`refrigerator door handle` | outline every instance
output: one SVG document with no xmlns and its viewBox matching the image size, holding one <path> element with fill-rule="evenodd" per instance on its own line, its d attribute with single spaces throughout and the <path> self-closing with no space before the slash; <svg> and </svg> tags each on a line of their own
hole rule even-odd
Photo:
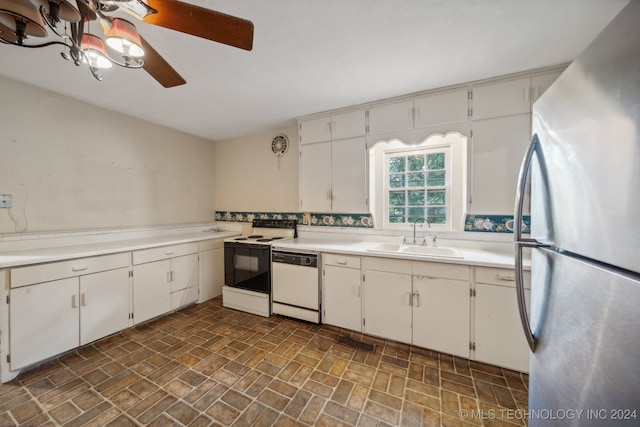
<svg viewBox="0 0 640 427">
<path fill-rule="evenodd" d="M 532 352 L 535 352 L 535 348 L 537 343 L 537 339 L 532 332 L 526 306 L 524 283 L 523 264 L 523 256 L 522 252 L 524 247 L 547 247 L 547 245 L 542 244 L 531 238 L 523 238 L 522 233 L 523 215 L 525 192 L 532 160 L 537 146 L 539 142 L 537 135 L 534 134 L 525 154 L 520 170 L 517 185 L 514 218 L 515 265 L 515 275 L 517 300 L 520 318 L 527 342 Z"/>
</svg>

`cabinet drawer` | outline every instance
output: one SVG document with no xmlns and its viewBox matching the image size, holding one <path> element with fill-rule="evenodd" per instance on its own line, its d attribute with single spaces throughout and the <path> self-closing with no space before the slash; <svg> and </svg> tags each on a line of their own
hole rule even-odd
<svg viewBox="0 0 640 427">
<path fill-rule="evenodd" d="M 198 242 L 184 244 L 160 247 L 156 248 L 137 251 L 133 253 L 133 264 L 136 265 L 171 258 L 196 253 L 198 252 Z"/>
<path fill-rule="evenodd" d="M 367 270 L 371 270 L 406 274 L 411 275 L 412 271 L 412 262 L 407 260 L 402 260 L 386 258 L 368 257 L 364 257 L 364 268 Z"/>
<path fill-rule="evenodd" d="M 130 253 L 121 253 L 118 254 L 76 259 L 72 260 L 24 267 L 11 269 L 11 287 L 14 288 L 27 285 L 90 274 L 129 266 L 130 262 Z"/>
<path fill-rule="evenodd" d="M 203 251 L 216 249 L 223 248 L 224 246 L 224 239 L 210 239 L 212 240 L 208 240 L 202 241 L 198 243 L 198 247 L 199 251 Z"/>
<path fill-rule="evenodd" d="M 483 267 L 476 267 L 475 278 L 476 283 L 494 284 L 500 286 L 515 287 L 515 271 L 510 269 L 506 269 Z M 530 289 L 530 271 L 524 271 L 524 284 L 526 289 Z"/>
<path fill-rule="evenodd" d="M 349 268 L 360 269 L 361 263 L 360 257 L 354 256 L 343 255 L 335 254 L 323 254 L 322 258 L 323 258 L 324 265 L 330 265 Z"/>
<path fill-rule="evenodd" d="M 442 278 L 466 281 L 470 281 L 471 275 L 469 266 L 443 263 L 429 262 L 419 262 L 413 261 L 413 275 L 425 276 L 435 278 Z"/>
</svg>

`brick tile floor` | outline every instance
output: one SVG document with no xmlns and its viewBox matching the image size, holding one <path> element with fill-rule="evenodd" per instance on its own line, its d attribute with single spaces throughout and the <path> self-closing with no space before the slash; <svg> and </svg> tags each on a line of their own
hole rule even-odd
<svg viewBox="0 0 640 427">
<path fill-rule="evenodd" d="M 199 426 L 222 425 L 245 426 L 339 426 L 453 426 L 472 425 L 509 426 L 526 424 L 515 415 L 527 409 L 527 375 L 395 342 L 383 340 L 329 326 L 320 326 L 276 316 L 265 318 L 223 308 L 221 299 L 217 298 L 92 343 L 24 372 L 16 379 L 0 386 L 0 425 L 67 426 Z M 376 345 L 374 352 L 357 349 L 335 341 L 340 334 Z M 484 419 L 471 417 L 472 411 L 484 411 Z M 460 413 L 470 414 L 465 420 Z"/>
</svg>

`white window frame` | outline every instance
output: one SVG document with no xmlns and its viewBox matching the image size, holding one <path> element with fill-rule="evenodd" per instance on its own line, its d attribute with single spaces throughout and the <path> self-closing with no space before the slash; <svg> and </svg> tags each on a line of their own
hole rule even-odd
<svg viewBox="0 0 640 427">
<path fill-rule="evenodd" d="M 445 152 L 446 172 L 446 180 L 445 184 L 447 209 L 447 219 L 446 224 L 431 224 L 430 229 L 437 231 L 464 231 L 464 217 L 467 206 L 467 137 L 457 132 L 451 132 L 444 135 L 434 133 L 417 144 L 408 144 L 399 139 L 379 140 L 369 148 L 370 161 L 369 166 L 370 178 L 369 182 L 370 204 L 376 228 L 392 230 L 409 230 L 413 228 L 413 223 L 389 223 L 389 211 L 388 192 L 393 190 L 389 185 L 388 158 L 395 154 L 410 155 L 417 152 L 433 153 L 438 152 Z"/>
</svg>

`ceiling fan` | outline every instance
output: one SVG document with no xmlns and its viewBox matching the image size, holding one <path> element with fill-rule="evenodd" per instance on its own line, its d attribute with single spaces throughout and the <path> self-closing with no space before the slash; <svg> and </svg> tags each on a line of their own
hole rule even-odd
<svg viewBox="0 0 640 427">
<path fill-rule="evenodd" d="M 66 46 L 62 56 L 78 65 L 86 63 L 93 74 L 100 81 L 102 77 L 99 70 L 114 64 L 128 68 L 142 68 L 162 85 L 168 88 L 187 83 L 160 54 L 140 35 L 132 22 L 110 15 L 115 12 L 124 11 L 143 22 L 250 51 L 253 45 L 253 22 L 175 0 L 0 0 L 0 42 L 20 47 L 35 48 L 57 45 Z M 52 31 L 58 39 L 37 44 L 24 43 L 26 39 L 32 37 L 48 37 L 47 29 Z M 106 45 L 102 38 L 88 32 L 89 23 L 97 20 L 105 33 Z"/>
</svg>

